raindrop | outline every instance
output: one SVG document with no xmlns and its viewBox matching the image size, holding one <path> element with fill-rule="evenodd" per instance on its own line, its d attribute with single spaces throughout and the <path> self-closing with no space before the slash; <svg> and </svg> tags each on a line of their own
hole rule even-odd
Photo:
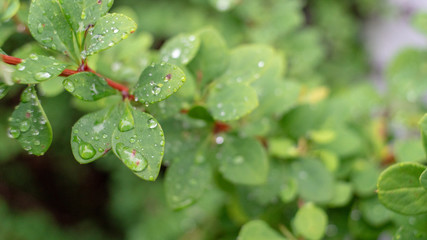
<svg viewBox="0 0 427 240">
<path fill-rule="evenodd" d="M 161 88 L 157 86 L 154 86 L 152 90 L 152 92 L 154 95 L 158 95 L 161 91 Z"/>
<path fill-rule="evenodd" d="M 51 76 L 51 74 L 47 72 L 39 72 L 35 74 L 35 79 L 38 81 L 43 81 L 49 79 Z"/>
<path fill-rule="evenodd" d="M 125 147 L 122 143 L 118 143 L 116 146 L 116 151 L 123 163 L 132 170 L 138 172 L 143 170 L 147 167 L 148 163 L 146 159 L 142 156 L 142 154 L 138 152 L 134 149 L 127 147 Z"/>
<path fill-rule="evenodd" d="M 20 131 L 20 130 L 14 127 L 10 127 L 8 130 L 8 136 L 11 138 L 15 138 L 15 139 L 19 137 L 21 132 Z"/>
<path fill-rule="evenodd" d="M 37 29 L 37 31 L 40 35 L 42 33 L 44 29 L 44 25 L 40 23 L 39 22 Z"/>
<path fill-rule="evenodd" d="M 103 134 L 102 138 L 105 139 L 109 136 L 107 134 Z"/>
<path fill-rule="evenodd" d="M 53 41 L 54 40 L 50 37 L 46 37 L 48 38 L 44 38 L 40 40 L 44 43 L 48 43 Z"/>
<path fill-rule="evenodd" d="M 130 109 L 130 107 L 127 107 L 122 118 L 119 123 L 118 128 L 121 132 L 125 132 L 130 130 L 134 128 L 134 119 Z"/>
<path fill-rule="evenodd" d="M 136 142 L 136 139 L 132 137 L 133 138 L 130 138 L 129 142 L 132 144 Z"/>
<path fill-rule="evenodd" d="M 147 123 L 148 123 L 149 128 L 153 129 L 153 128 L 157 127 L 158 124 L 157 123 L 154 119 L 150 118 L 152 119 L 149 119 Z"/>
<path fill-rule="evenodd" d="M 79 145 L 79 154 L 81 158 L 86 159 L 84 160 L 91 159 L 96 153 L 96 152 L 92 145 L 88 143 L 84 142 L 81 142 Z"/>
<path fill-rule="evenodd" d="M 38 140 L 36 140 L 33 142 L 35 146 L 39 146 L 40 145 L 40 141 Z"/>
<path fill-rule="evenodd" d="M 112 28 L 113 32 L 114 33 L 118 33 L 119 31 L 120 30 L 116 28 Z"/>
<path fill-rule="evenodd" d="M 39 135 L 39 131 L 36 129 L 34 129 L 34 131 L 32 133 L 33 136 L 35 136 Z"/>
<path fill-rule="evenodd" d="M 32 98 L 36 98 L 35 97 L 31 91 L 32 90 L 28 88 L 26 89 L 25 89 L 23 93 L 21 95 L 21 101 L 24 103 L 29 102 Z"/>
<path fill-rule="evenodd" d="M 33 60 L 38 60 L 38 56 L 34 54 L 32 54 L 28 57 Z"/>
<path fill-rule="evenodd" d="M 18 64 L 17 67 L 18 70 L 21 71 L 25 70 L 26 67 L 24 65 L 20 64 Z"/>
<path fill-rule="evenodd" d="M 20 123 L 20 127 L 19 128 L 21 132 L 27 132 L 30 128 L 31 126 L 29 122 L 27 121 L 23 121 Z"/>
<path fill-rule="evenodd" d="M 264 63 L 265 62 L 262 61 L 258 62 L 258 67 L 262 68 L 263 66 L 264 68 Z"/>
<path fill-rule="evenodd" d="M 171 54 L 172 58 L 176 59 L 177 58 L 181 55 L 181 50 L 177 48 L 173 50 Z"/>
<path fill-rule="evenodd" d="M 111 41 L 108 45 L 109 47 L 110 45 L 110 47 L 114 45 L 113 41 L 112 43 Z"/>
<path fill-rule="evenodd" d="M 75 91 L 75 87 L 73 82 L 70 80 L 65 80 L 63 84 L 65 89 L 69 92 L 71 93 Z"/>
<path fill-rule="evenodd" d="M 243 163 L 244 162 L 244 158 L 243 157 L 239 155 L 240 156 L 238 156 L 233 159 L 233 163 L 237 165 Z"/>
</svg>

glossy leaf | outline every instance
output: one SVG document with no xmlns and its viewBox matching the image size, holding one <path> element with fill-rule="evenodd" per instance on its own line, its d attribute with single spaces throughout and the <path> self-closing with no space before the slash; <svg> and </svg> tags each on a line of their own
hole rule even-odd
<svg viewBox="0 0 427 240">
<path fill-rule="evenodd" d="M 136 86 L 135 87 L 134 94 L 138 101 L 152 103 L 161 101 L 165 99 L 180 89 L 186 80 L 184 72 L 179 68 L 171 64 L 167 63 L 160 63 L 158 64 L 153 64 L 145 69 L 142 73 Z"/>
<path fill-rule="evenodd" d="M 252 87 L 241 84 L 232 84 L 234 85 L 229 85 L 217 87 L 210 92 L 207 102 L 207 106 L 215 120 L 226 121 L 236 120 L 248 114 L 254 110 L 258 105 L 258 99 L 256 91 Z"/>
<path fill-rule="evenodd" d="M 0 99 L 1 99 L 6 96 L 10 88 L 10 86 L 9 86 L 4 83 L 0 82 Z"/>
<path fill-rule="evenodd" d="M 106 154 L 111 148 L 111 140 L 113 131 L 117 126 L 119 119 L 117 106 L 107 108 L 99 111 L 87 114 L 80 118 L 73 126 L 71 136 L 71 148 L 74 156 L 77 161 L 82 164 L 93 162 Z"/>
<path fill-rule="evenodd" d="M 63 13 L 59 0 L 37 0 L 31 2 L 28 19 L 28 25 L 32 35 L 39 43 L 46 47 L 66 54 L 70 54 L 72 57 L 78 59 L 74 56 L 75 52 L 73 37 L 73 31 Z"/>
<path fill-rule="evenodd" d="M 186 65 L 194 58 L 198 51 L 200 46 L 200 39 L 198 35 L 191 34 L 191 35 L 182 34 L 172 38 L 165 43 L 162 47 L 160 51 L 160 59 L 165 62 L 173 64 L 182 65 Z"/>
<path fill-rule="evenodd" d="M 137 26 L 135 22 L 127 16 L 121 14 L 113 13 L 112 14 L 108 14 L 100 18 L 96 23 L 94 27 L 90 29 L 86 39 L 86 49 L 81 54 L 83 58 L 94 54 L 107 49 L 115 45 L 121 41 L 125 39 L 132 33 L 136 31 Z"/>
<path fill-rule="evenodd" d="M 224 146 L 220 152 L 219 161 L 219 170 L 225 178 L 232 182 L 237 184 L 258 185 L 266 182 L 269 169 L 269 162 L 265 151 L 262 145 L 257 140 L 249 138 L 241 138 L 229 137 L 224 140 Z"/>
<path fill-rule="evenodd" d="M 16 83 L 23 84 L 36 84 L 59 76 L 62 72 L 67 66 L 67 64 L 62 63 L 51 57 L 42 56 L 42 55 L 31 54 L 30 57 L 24 60 L 16 66 L 16 69 L 13 73 L 13 79 Z"/>
<path fill-rule="evenodd" d="M 189 110 L 187 114 L 188 114 L 188 116 L 195 119 L 199 119 L 203 120 L 207 122 L 214 122 L 214 120 L 213 118 L 207 110 L 207 109 L 201 106 L 195 106 Z"/>
<path fill-rule="evenodd" d="M 145 180 L 154 181 L 158 176 L 164 152 L 164 136 L 163 131 L 157 121 L 149 114 L 133 109 L 127 101 L 125 106 L 121 112 L 121 116 L 118 125 L 114 130 L 112 138 L 112 148 L 116 156 L 123 161 L 125 165 L 133 171 L 136 175 Z"/>
<path fill-rule="evenodd" d="M 205 158 L 202 154 L 205 153 L 198 151 L 188 151 L 181 154 L 181 156 L 176 158 L 168 168 L 165 177 L 165 192 L 167 201 L 170 207 L 174 209 L 179 209 L 190 205 L 199 199 L 205 191 L 209 183 L 211 167 L 207 161 L 199 161 Z"/>
<path fill-rule="evenodd" d="M 312 203 L 307 203 L 298 210 L 295 217 L 294 222 L 295 230 L 302 236 L 307 239 L 313 240 L 322 239 L 325 233 L 326 227 L 328 222 L 328 218 L 324 210 L 316 206 Z"/>
<path fill-rule="evenodd" d="M 425 170 L 424 170 L 422 174 L 421 174 L 419 179 L 420 181 L 421 186 L 425 189 L 427 190 L 427 169 Z"/>
<path fill-rule="evenodd" d="M 21 102 L 14 111 L 9 121 L 9 136 L 16 139 L 27 152 L 39 156 L 44 154 L 48 149 L 52 141 L 52 131 L 51 126 L 37 97 L 34 86 L 30 86 L 25 89 L 21 95 Z"/>
<path fill-rule="evenodd" d="M 77 33 L 84 32 L 89 26 L 93 26 L 97 21 L 98 19 L 106 14 L 113 4 L 114 0 L 91 0 L 69 1 L 60 1 L 63 11 L 72 29 Z"/>
<path fill-rule="evenodd" d="M 427 205 L 424 203 L 427 202 L 427 190 L 421 186 L 419 179 L 421 174 L 425 171 L 426 167 L 416 163 L 399 163 L 401 164 L 396 164 L 388 168 L 383 172 L 381 174 L 378 180 L 378 195 L 379 199 L 383 205 L 392 210 L 404 214 L 418 214 L 427 212 Z"/>
<path fill-rule="evenodd" d="M 93 73 L 89 72 L 83 72 L 74 74 L 64 79 L 63 84 L 64 88 L 73 95 L 79 99 L 87 101 L 95 101 L 105 97 L 117 94 L 117 90 L 114 89 L 108 85 L 106 81 L 102 78 Z"/>
<path fill-rule="evenodd" d="M 332 199 L 334 190 L 333 178 L 331 174 L 321 162 L 317 160 L 303 158 L 305 159 L 298 159 L 291 165 L 294 176 L 297 180 L 298 184 L 298 192 L 300 196 L 305 200 L 314 202 L 323 203 L 327 202 Z"/>
<path fill-rule="evenodd" d="M 237 239 L 242 240 L 258 240 L 262 239 L 275 240 L 286 240 L 286 238 L 282 236 L 274 230 L 267 224 L 264 221 L 260 220 L 254 220 L 245 224 L 241 229 L 237 238 Z"/>
</svg>

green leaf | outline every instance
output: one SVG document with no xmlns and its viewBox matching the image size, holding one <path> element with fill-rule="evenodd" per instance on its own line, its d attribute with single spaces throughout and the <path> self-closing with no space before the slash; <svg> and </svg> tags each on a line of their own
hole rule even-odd
<svg viewBox="0 0 427 240">
<path fill-rule="evenodd" d="M 421 174 L 419 179 L 420 181 L 421 186 L 425 189 L 427 190 L 427 169 L 425 170 L 424 170 L 422 174 Z"/>
<path fill-rule="evenodd" d="M 71 136 L 71 148 L 74 156 L 77 161 L 82 164 L 93 162 L 106 154 L 111 148 L 112 135 L 113 131 L 117 126 L 119 118 L 117 106 L 107 108 L 96 112 L 87 114 L 80 118 L 73 126 Z"/>
<path fill-rule="evenodd" d="M 115 45 L 121 41 L 125 39 L 132 33 L 136 31 L 137 26 L 135 22 L 127 16 L 121 14 L 114 13 L 108 14 L 100 18 L 96 23 L 94 27 L 90 29 L 86 39 L 86 43 L 87 49 L 81 53 L 83 58 L 94 54 L 107 49 Z"/>
<path fill-rule="evenodd" d="M 425 114 L 421 119 L 418 124 L 421 131 L 421 135 L 424 151 L 426 154 L 427 152 L 427 114 Z"/>
<path fill-rule="evenodd" d="M 187 113 L 189 117 L 196 119 L 200 119 L 210 123 L 215 121 L 214 120 L 213 118 L 210 114 L 205 107 L 201 106 L 194 106 Z"/>
<path fill-rule="evenodd" d="M 207 161 L 200 161 L 200 159 L 204 159 L 204 152 L 200 150 L 196 151 L 194 148 L 193 151 L 187 151 L 183 153 L 173 161 L 171 165 L 168 167 L 165 178 L 165 192 L 167 201 L 170 207 L 174 209 L 178 209 L 186 207 L 192 204 L 202 196 L 209 183 L 211 167 Z"/>
<path fill-rule="evenodd" d="M 427 239 L 427 233 L 418 231 L 419 230 L 414 229 L 409 226 L 401 226 L 396 232 L 393 238 L 393 240 L 405 240 L 409 239 L 414 240 L 423 240 Z"/>
<path fill-rule="evenodd" d="M 404 214 L 418 214 L 427 212 L 427 191 L 420 184 L 419 177 L 425 171 L 426 167 L 420 164 L 414 163 L 399 163 L 401 164 L 396 164 L 388 168 L 382 172 L 378 180 L 378 197 L 382 204 L 393 211 Z"/>
<path fill-rule="evenodd" d="M 73 37 L 73 32 L 62 10 L 59 0 L 37 0 L 31 2 L 28 19 L 28 25 L 32 35 L 39 43 L 46 47 L 63 53 L 70 56 L 76 60 L 79 58 L 75 55 L 75 51 Z"/>
<path fill-rule="evenodd" d="M 370 225 L 374 226 L 379 227 L 387 223 L 390 219 L 391 214 L 392 212 L 381 204 L 376 196 L 366 199 L 360 200 L 359 207 L 363 217 Z"/>
<path fill-rule="evenodd" d="M 355 193 L 361 196 L 369 196 L 375 194 L 376 185 L 375 184 L 379 176 L 380 172 L 376 164 L 366 160 L 357 160 L 353 165 L 351 176 L 351 181 L 353 185 Z"/>
<path fill-rule="evenodd" d="M 422 141 L 421 143 L 420 139 L 416 138 L 417 139 L 407 139 L 403 140 L 401 139 L 397 139 L 394 144 L 396 159 L 399 162 L 425 162 L 426 160 L 426 155 L 424 151 Z"/>
<path fill-rule="evenodd" d="M 48 97 L 54 97 L 58 95 L 64 91 L 63 84 L 62 85 L 63 79 L 62 77 L 57 77 L 46 81 L 42 82 L 39 84 L 38 85 L 38 90 L 40 91 L 41 95 Z"/>
<path fill-rule="evenodd" d="M 262 184 L 266 182 L 268 174 L 269 166 L 267 155 L 262 145 L 257 140 L 249 138 L 242 138 L 230 137 L 225 140 L 224 145 L 220 152 L 221 155 L 219 159 L 219 170 L 225 178 L 232 182 L 237 184 L 256 185 Z"/>
<path fill-rule="evenodd" d="M 295 230 L 306 239 L 315 240 L 320 239 L 324 236 L 326 228 L 328 222 L 328 218 L 326 214 L 323 209 L 317 207 L 312 203 L 307 203 L 297 211 L 294 221 Z"/>
<path fill-rule="evenodd" d="M 192 72 L 196 73 L 198 77 L 198 81 L 200 81 L 204 84 L 207 84 L 215 78 L 221 75 L 227 67 L 229 62 L 229 54 L 227 46 L 225 41 L 219 32 L 211 28 L 206 28 L 208 29 L 201 30 L 198 34 L 201 40 L 200 48 L 195 58 L 189 63 L 189 68 Z"/>
<path fill-rule="evenodd" d="M 274 63 L 274 50 L 270 47 L 263 45 L 244 45 L 246 46 L 241 46 L 232 50 L 230 54 L 230 60 L 229 65 L 227 69 L 224 73 L 217 81 L 228 84 L 241 84 L 239 83 L 247 84 L 252 82 L 260 78 L 263 73 Z"/>
<path fill-rule="evenodd" d="M 4 22 L 8 21 L 11 18 L 18 12 L 20 5 L 20 1 L 18 0 L 6 0 L 6 2 L 5 3 L 1 2 L 0 3 L 3 3 L 2 9 L 0 12 L 0 20 Z M 4 5 L 5 4 L 7 5 Z"/>
<path fill-rule="evenodd" d="M 211 113 L 215 120 L 226 121 L 236 120 L 248 114 L 254 110 L 258 105 L 258 99 L 257 94 L 254 88 L 241 84 L 225 85 L 218 86 L 210 92 L 207 102 L 207 108 Z"/>
<path fill-rule="evenodd" d="M 298 190 L 300 197 L 307 201 L 311 201 L 321 203 L 327 202 L 332 199 L 334 191 L 333 176 L 320 161 L 312 159 L 307 159 L 303 158 L 293 162 L 291 166 L 293 175 L 297 179 L 298 185 Z"/>
<path fill-rule="evenodd" d="M 0 54 L 6 55 L 6 54 L 0 47 Z"/>
<path fill-rule="evenodd" d="M 425 12 L 418 12 L 413 15 L 413 19 L 412 20 L 414 27 L 418 29 L 418 30 L 424 34 L 427 34 L 427 13 Z"/>
<path fill-rule="evenodd" d="M 1 99 L 6 96 L 10 88 L 11 87 L 6 84 L 1 82 L 0 83 L 0 99 Z"/>
<path fill-rule="evenodd" d="M 172 38 L 165 43 L 162 47 L 160 51 L 160 59 L 165 62 L 172 63 L 170 64 L 184 65 L 188 64 L 196 55 L 199 49 L 200 45 L 200 39 L 198 35 L 193 35 L 181 34 Z"/>
<path fill-rule="evenodd" d="M 334 184 L 334 193 L 332 198 L 328 204 L 331 207 L 342 207 L 348 204 L 352 197 L 353 196 L 352 191 L 353 189 L 351 184 L 344 182 L 339 181 Z"/>
<path fill-rule="evenodd" d="M 117 90 L 114 89 L 108 85 L 106 81 L 102 78 L 93 73 L 89 72 L 83 72 L 74 74 L 64 79 L 63 84 L 64 88 L 73 95 L 79 99 L 87 101 L 95 101 L 112 95 L 117 94 Z"/>
<path fill-rule="evenodd" d="M 26 151 L 37 156 L 43 155 L 48 149 L 52 141 L 52 131 L 51 126 L 37 97 L 34 86 L 28 86 L 23 92 L 21 96 L 21 102 L 14 111 L 9 121 L 10 128 L 9 129 L 9 135 L 17 140 Z"/>
<path fill-rule="evenodd" d="M 164 134 L 158 122 L 149 114 L 135 110 L 131 107 L 129 102 L 126 102 L 126 105 L 121 113 L 121 119 L 118 125 L 114 130 L 112 138 L 112 148 L 116 156 L 123 161 L 124 164 L 133 171 L 136 175 L 145 180 L 154 181 L 158 176 L 164 152 Z"/>
<path fill-rule="evenodd" d="M 152 103 L 161 101 L 165 99 L 180 89 L 186 80 L 184 72 L 179 68 L 174 65 L 167 63 L 161 63 L 159 64 L 153 64 L 145 69 L 142 73 L 136 86 L 135 87 L 134 94 L 138 101 Z"/>
<path fill-rule="evenodd" d="M 13 78 L 14 82 L 21 84 L 36 84 L 59 76 L 62 72 L 67 66 L 67 64 L 62 63 L 51 57 L 42 56 L 42 55 L 31 54 L 30 57 L 24 60 L 16 66 L 16 71 L 13 72 Z"/>
<path fill-rule="evenodd" d="M 298 191 L 297 180 L 296 182 L 295 178 L 289 177 L 286 182 L 283 186 L 280 192 L 280 198 L 284 203 L 288 203 L 295 199 L 296 196 Z"/>
<path fill-rule="evenodd" d="M 286 239 L 275 231 L 267 224 L 264 221 L 260 220 L 254 220 L 245 224 L 241 229 L 237 238 L 237 239 L 242 240 L 258 240 L 262 239 L 275 240 L 286 240 Z"/>
<path fill-rule="evenodd" d="M 60 3 L 62 7 L 64 13 L 72 29 L 77 33 L 84 32 L 90 26 L 94 26 L 98 19 L 106 14 L 113 4 L 114 0 L 91 0 L 69 1 L 62 1 Z"/>
</svg>

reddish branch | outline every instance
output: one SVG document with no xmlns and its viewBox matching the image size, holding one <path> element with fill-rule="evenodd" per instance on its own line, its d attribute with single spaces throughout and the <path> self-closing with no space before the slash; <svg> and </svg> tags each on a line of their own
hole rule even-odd
<svg viewBox="0 0 427 240">
<path fill-rule="evenodd" d="M 123 97 L 127 98 L 134 99 L 134 96 L 130 95 L 129 94 L 129 88 L 108 78 L 105 77 L 91 69 L 86 65 L 85 64 L 84 68 L 79 68 L 79 70 L 75 70 L 65 69 L 60 75 L 60 76 L 67 77 L 80 72 L 85 71 L 91 72 L 97 75 L 105 80 L 109 86 L 120 91 L 123 96 Z M 11 56 L 0 54 L 2 58 L 3 62 L 4 62 L 11 65 L 16 65 L 22 62 L 22 59 Z"/>
</svg>

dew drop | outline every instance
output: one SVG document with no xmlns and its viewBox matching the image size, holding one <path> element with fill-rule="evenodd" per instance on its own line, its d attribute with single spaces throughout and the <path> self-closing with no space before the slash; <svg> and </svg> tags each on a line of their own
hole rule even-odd
<svg viewBox="0 0 427 240">
<path fill-rule="evenodd" d="M 43 81 L 49 79 L 51 76 L 51 74 L 47 72 L 39 72 L 35 74 L 35 79 L 38 81 Z"/>
<path fill-rule="evenodd" d="M 41 144 L 39 140 L 36 140 L 32 143 L 36 146 L 39 146 Z"/>
<path fill-rule="evenodd" d="M 263 66 L 264 68 L 264 63 L 265 62 L 262 61 L 258 62 L 258 67 L 262 68 Z"/>
<path fill-rule="evenodd" d="M 24 65 L 20 64 L 18 64 L 17 67 L 18 70 L 21 71 L 25 70 L 26 67 Z"/>
<path fill-rule="evenodd" d="M 36 98 L 35 97 L 31 91 L 31 90 L 32 89 L 29 88 L 25 89 L 21 95 L 21 101 L 24 103 L 29 102 L 32 98 Z"/>
<path fill-rule="evenodd" d="M 236 156 L 233 160 L 233 163 L 237 165 L 243 163 L 244 162 L 244 158 L 243 157 L 239 155 L 240 156 Z"/>
<path fill-rule="evenodd" d="M 49 43 L 53 41 L 54 40 L 50 37 L 45 38 L 41 39 L 42 43 Z"/>
<path fill-rule="evenodd" d="M 28 57 L 33 60 L 38 60 L 38 56 L 34 54 L 32 54 Z"/>
<path fill-rule="evenodd" d="M 103 134 L 102 138 L 105 139 L 109 136 L 107 134 Z"/>
<path fill-rule="evenodd" d="M 119 123 L 118 128 L 121 132 L 125 132 L 130 130 L 134 128 L 134 119 L 130 109 L 130 107 L 127 107 L 123 116 Z"/>
<path fill-rule="evenodd" d="M 157 86 L 154 86 L 152 90 L 152 92 L 154 95 L 158 95 L 161 91 L 161 88 Z"/>
<path fill-rule="evenodd" d="M 44 25 L 40 23 L 39 22 L 37 29 L 37 31 L 40 35 L 44 30 Z"/>
<path fill-rule="evenodd" d="M 152 119 L 149 119 L 147 123 L 148 123 L 149 128 L 153 129 L 153 128 L 157 127 L 158 124 L 157 123 L 154 119 L 150 118 Z"/>
<path fill-rule="evenodd" d="M 120 158 L 127 167 L 134 171 L 138 172 L 143 170 L 147 167 L 148 163 L 146 159 L 142 156 L 143 155 L 134 149 L 127 147 L 125 147 L 122 143 L 118 143 L 116 146 L 116 151 Z"/>
<path fill-rule="evenodd" d="M 14 138 L 15 139 L 19 137 L 21 133 L 20 130 L 14 127 L 10 127 L 8 130 L 8 135 L 10 138 Z"/>
<path fill-rule="evenodd" d="M 177 58 L 181 55 L 181 50 L 177 48 L 173 50 L 171 54 L 172 58 L 176 59 Z"/>
<path fill-rule="evenodd" d="M 29 122 L 25 120 L 24 122 L 23 120 L 20 124 L 19 128 L 21 132 L 27 132 L 30 128 L 31 126 Z"/>
<path fill-rule="evenodd" d="M 96 152 L 92 145 L 88 143 L 84 142 L 81 142 L 79 145 L 79 154 L 81 158 L 86 159 L 84 160 L 91 159 L 96 153 Z"/>
<path fill-rule="evenodd" d="M 65 89 L 69 92 L 71 93 L 75 91 L 75 87 L 73 82 L 70 80 L 65 80 L 63 84 Z"/>
<path fill-rule="evenodd" d="M 119 29 L 115 28 L 111 29 L 113 30 L 113 33 L 118 33 L 119 31 Z"/>
</svg>

